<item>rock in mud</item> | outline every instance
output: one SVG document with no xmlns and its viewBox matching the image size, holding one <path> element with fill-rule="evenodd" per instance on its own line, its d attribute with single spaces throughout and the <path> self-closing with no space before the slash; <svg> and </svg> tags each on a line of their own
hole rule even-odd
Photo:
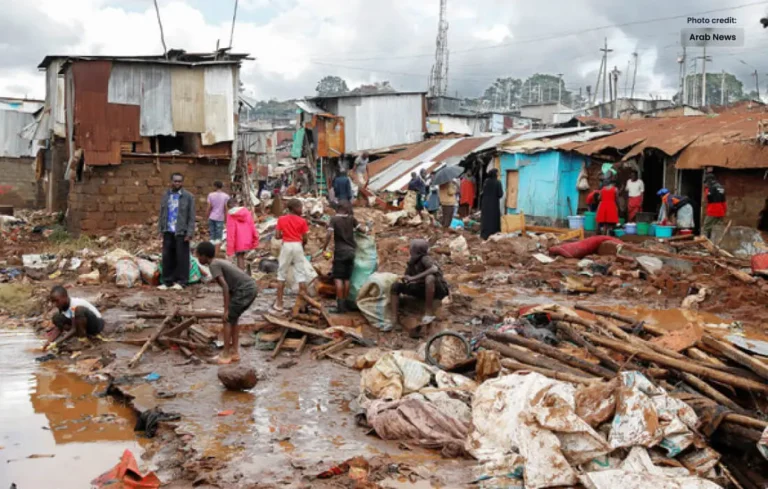
<svg viewBox="0 0 768 489">
<path fill-rule="evenodd" d="M 241 366 L 221 366 L 218 371 L 218 378 L 228 390 L 239 391 L 252 389 L 258 383 L 258 378 L 255 369 L 251 367 Z"/>
</svg>

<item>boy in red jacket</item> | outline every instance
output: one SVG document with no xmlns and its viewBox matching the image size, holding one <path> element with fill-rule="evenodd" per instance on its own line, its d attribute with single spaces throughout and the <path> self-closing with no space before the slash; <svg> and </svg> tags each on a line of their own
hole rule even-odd
<svg viewBox="0 0 768 489">
<path fill-rule="evenodd" d="M 275 237 L 283 241 L 279 258 L 277 297 L 273 308 L 279 312 L 283 311 L 283 303 L 285 284 L 288 271 L 292 268 L 294 278 L 299 285 L 300 293 L 307 293 L 307 278 L 304 250 L 308 237 L 308 223 L 301 217 L 303 210 L 303 204 L 298 199 L 291 199 L 287 205 L 289 213 L 278 218 Z"/>
</svg>

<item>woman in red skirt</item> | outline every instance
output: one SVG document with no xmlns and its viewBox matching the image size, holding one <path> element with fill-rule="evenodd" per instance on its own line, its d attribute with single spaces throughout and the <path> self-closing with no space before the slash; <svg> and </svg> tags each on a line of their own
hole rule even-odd
<svg viewBox="0 0 768 489">
<path fill-rule="evenodd" d="M 612 180 L 609 180 L 606 184 L 600 191 L 600 201 L 597 212 L 596 219 L 598 226 L 598 230 L 600 234 L 609 234 L 609 229 L 616 226 L 619 222 L 618 203 L 618 192 Z"/>
</svg>

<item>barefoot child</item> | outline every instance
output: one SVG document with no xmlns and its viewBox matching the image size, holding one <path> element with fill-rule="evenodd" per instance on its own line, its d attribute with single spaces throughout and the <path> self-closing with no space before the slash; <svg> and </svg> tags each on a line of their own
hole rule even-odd
<svg viewBox="0 0 768 489">
<path fill-rule="evenodd" d="M 287 205 L 289 213 L 280 217 L 277 222 L 275 238 L 283 241 L 279 257 L 278 282 L 276 304 L 272 307 L 278 312 L 282 312 L 285 284 L 288 272 L 292 267 L 295 280 L 299 285 L 300 293 L 307 293 L 307 285 L 306 258 L 304 254 L 304 247 L 307 243 L 309 230 L 307 222 L 301 217 L 303 210 L 303 203 L 296 199 L 291 199 Z"/>
<path fill-rule="evenodd" d="M 56 328 L 49 343 L 45 346 L 45 350 L 55 348 L 68 340 L 73 336 L 84 337 L 95 337 L 104 329 L 104 322 L 98 309 L 86 300 L 78 298 L 70 298 L 66 289 L 62 286 L 56 286 L 51 289 L 50 298 L 51 302 L 57 307 L 58 311 L 51 319 Z"/>
<path fill-rule="evenodd" d="M 354 232 L 363 229 L 353 215 L 353 207 L 349 200 L 342 200 L 339 204 L 339 209 L 337 213 L 330 221 L 325 242 L 322 251 L 326 250 L 332 238 L 334 239 L 334 250 L 332 274 L 335 283 L 337 300 L 337 311 L 341 313 L 347 312 L 346 301 L 349 295 L 350 287 L 350 280 L 354 267 L 356 245 Z"/>
<path fill-rule="evenodd" d="M 253 278 L 228 261 L 215 258 L 215 246 L 209 242 L 203 242 L 197 246 L 197 255 L 201 264 L 209 266 L 213 279 L 222 287 L 224 302 L 223 332 L 224 340 L 224 351 L 218 363 L 226 364 L 240 361 L 239 350 L 239 329 L 238 322 L 241 315 L 248 309 L 255 299 L 258 293 L 256 284 Z"/>
</svg>

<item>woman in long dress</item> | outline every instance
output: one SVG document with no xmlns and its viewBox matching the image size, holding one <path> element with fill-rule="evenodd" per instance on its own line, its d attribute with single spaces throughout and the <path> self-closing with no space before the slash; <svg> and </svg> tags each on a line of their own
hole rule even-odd
<svg viewBox="0 0 768 489">
<path fill-rule="evenodd" d="M 488 172 L 486 181 L 484 183 L 481 198 L 481 238 L 486 240 L 492 235 L 501 232 L 501 218 L 500 199 L 503 199 L 504 191 L 502 185 L 498 179 L 498 172 L 495 168 Z"/>
<path fill-rule="evenodd" d="M 618 193 L 613 181 L 612 179 L 600 190 L 600 201 L 597 212 L 596 219 L 600 234 L 609 234 L 609 229 L 614 228 L 619 221 L 618 202 Z"/>
</svg>

